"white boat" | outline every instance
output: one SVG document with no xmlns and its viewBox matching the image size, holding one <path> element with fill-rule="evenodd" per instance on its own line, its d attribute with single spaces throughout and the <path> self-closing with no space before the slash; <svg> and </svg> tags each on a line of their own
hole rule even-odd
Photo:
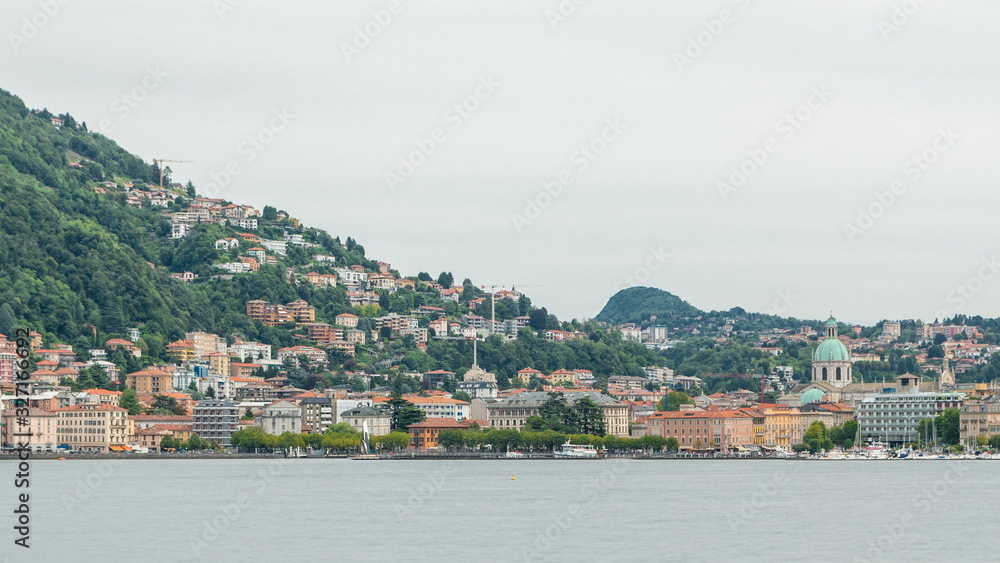
<svg viewBox="0 0 1000 563">
<path fill-rule="evenodd" d="M 591 445 L 575 445 L 568 442 L 562 446 L 561 450 L 555 451 L 554 454 L 556 457 L 575 458 L 596 458 L 598 454 L 596 448 Z"/>
</svg>

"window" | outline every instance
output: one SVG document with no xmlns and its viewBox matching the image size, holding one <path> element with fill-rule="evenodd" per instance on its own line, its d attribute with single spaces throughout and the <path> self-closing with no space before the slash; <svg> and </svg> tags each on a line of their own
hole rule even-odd
<svg viewBox="0 0 1000 563">
<path fill-rule="evenodd" d="M 835 376 L 837 381 L 840 381 L 842 378 L 841 372 L 841 368 L 837 366 L 836 370 L 836 374 Z"/>
<path fill-rule="evenodd" d="M 822 380 L 824 381 L 828 380 L 828 371 L 826 367 L 823 367 L 822 370 Z"/>
</svg>

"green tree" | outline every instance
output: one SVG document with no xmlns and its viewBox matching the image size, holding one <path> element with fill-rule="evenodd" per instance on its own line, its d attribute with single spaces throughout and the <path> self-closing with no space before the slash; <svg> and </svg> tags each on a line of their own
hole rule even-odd
<svg viewBox="0 0 1000 563">
<path fill-rule="evenodd" d="M 394 431 L 399 430 L 405 432 L 410 425 L 424 421 L 426 417 L 425 413 L 410 402 L 397 396 L 388 401 L 388 405 L 390 409 L 390 428 Z"/>
<path fill-rule="evenodd" d="M 380 436 L 373 439 L 373 442 L 380 445 L 384 449 L 395 451 L 406 449 L 409 445 L 411 440 L 409 433 L 398 431 L 394 431 L 384 436 Z"/>
<path fill-rule="evenodd" d="M 669 437 L 664 445 L 664 449 L 668 451 L 673 451 L 675 452 L 679 450 L 679 443 L 677 439 L 673 437 Z"/>
<path fill-rule="evenodd" d="M 859 423 L 855 420 L 846 420 L 842 427 L 843 430 L 844 446 L 848 448 L 852 447 L 857 440 L 859 427 Z M 852 444 L 851 446 L 847 446 L 847 441 L 850 440 Z"/>
<path fill-rule="evenodd" d="M 187 450 L 198 451 L 210 448 L 209 442 L 203 439 L 196 433 L 192 433 L 188 440 L 184 443 L 183 447 Z"/>
<path fill-rule="evenodd" d="M 455 392 L 452 396 L 454 399 L 467 402 L 472 402 L 472 397 L 468 392 L 459 390 Z"/>
<path fill-rule="evenodd" d="M 524 428 L 525 431 L 530 431 L 534 432 L 541 431 L 545 428 L 546 424 L 545 419 L 540 416 L 533 415 L 528 417 L 525 421 Z"/>
<path fill-rule="evenodd" d="M 119 400 L 119 406 L 127 410 L 129 415 L 137 415 L 142 413 L 143 409 L 137 398 L 137 395 L 134 389 L 127 388 L 123 390 Z"/>
<path fill-rule="evenodd" d="M 682 404 L 693 404 L 694 402 L 686 393 L 678 391 L 672 391 L 666 394 L 657 406 L 658 410 L 663 411 L 679 411 Z"/>
<path fill-rule="evenodd" d="M 328 435 L 353 436 L 358 436 L 359 432 L 351 425 L 345 422 L 341 422 L 329 426 L 324 433 Z"/>
<path fill-rule="evenodd" d="M 813 441 L 817 441 L 821 445 L 826 438 L 826 428 L 824 423 L 820 421 L 814 421 L 807 429 L 804 435 L 803 440 L 804 443 L 809 444 Z"/>
<path fill-rule="evenodd" d="M 936 420 L 938 428 L 938 435 L 943 444 L 956 445 L 960 443 L 960 409 L 952 407 L 946 409 Z"/>
<path fill-rule="evenodd" d="M 589 434 L 601 436 L 605 435 L 605 423 L 602 410 L 600 406 L 588 397 L 580 397 L 572 407 L 577 413 L 578 426 L 580 431 L 585 434 Z"/>
<path fill-rule="evenodd" d="M 269 205 L 265 205 L 262 211 L 262 220 L 267 221 L 277 221 L 277 209 L 274 207 Z"/>
<path fill-rule="evenodd" d="M 187 414 L 184 408 L 180 406 L 175 398 L 163 395 L 154 395 L 154 401 L 148 411 L 151 414 L 182 415 Z"/>
<path fill-rule="evenodd" d="M 449 450 L 456 449 L 463 447 L 466 442 L 465 435 L 464 437 L 465 432 L 460 430 L 447 429 L 440 432 L 437 440 L 438 444 Z"/>
<path fill-rule="evenodd" d="M 446 289 L 451 288 L 454 282 L 454 276 L 449 272 L 441 272 L 437 280 L 437 283 Z"/>
<path fill-rule="evenodd" d="M 16 319 L 12 307 L 7 303 L 3 303 L 0 307 L 0 333 L 8 336 L 10 340 L 14 340 L 14 330 L 16 323 Z"/>
</svg>

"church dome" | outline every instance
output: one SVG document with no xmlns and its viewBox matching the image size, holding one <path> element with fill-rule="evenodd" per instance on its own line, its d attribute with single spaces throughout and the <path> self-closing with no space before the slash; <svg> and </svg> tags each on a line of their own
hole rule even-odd
<svg viewBox="0 0 1000 563">
<path fill-rule="evenodd" d="M 823 340 L 814 352 L 813 357 L 813 362 L 838 362 L 849 361 L 850 357 L 848 351 L 838 338 L 834 337 L 830 337 Z"/>
<path fill-rule="evenodd" d="M 818 402 L 822 400 L 825 394 L 822 390 L 817 388 L 812 388 L 814 389 L 810 389 L 801 395 L 800 401 L 802 405 Z"/>
</svg>

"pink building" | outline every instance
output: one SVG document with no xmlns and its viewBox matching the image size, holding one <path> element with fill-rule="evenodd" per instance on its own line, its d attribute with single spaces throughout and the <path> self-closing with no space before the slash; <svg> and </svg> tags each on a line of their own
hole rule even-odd
<svg viewBox="0 0 1000 563">
<path fill-rule="evenodd" d="M 15 447 L 22 443 L 26 443 L 31 450 L 54 450 L 57 444 L 56 437 L 56 425 L 57 417 L 56 413 L 36 408 L 29 408 L 27 417 L 16 417 L 16 410 L 12 408 L 5 411 L 2 416 L 2 442 L 4 446 Z M 17 424 L 18 419 L 26 419 L 27 426 Z M 29 437 L 19 435 L 31 433 Z"/>
<path fill-rule="evenodd" d="M 713 411 L 659 411 L 637 421 L 646 424 L 646 434 L 668 438 L 676 438 L 682 451 L 696 448 L 713 449 L 723 451 L 736 446 L 748 446 L 753 444 L 753 417 L 743 412 L 735 410 L 715 410 Z"/>
</svg>

